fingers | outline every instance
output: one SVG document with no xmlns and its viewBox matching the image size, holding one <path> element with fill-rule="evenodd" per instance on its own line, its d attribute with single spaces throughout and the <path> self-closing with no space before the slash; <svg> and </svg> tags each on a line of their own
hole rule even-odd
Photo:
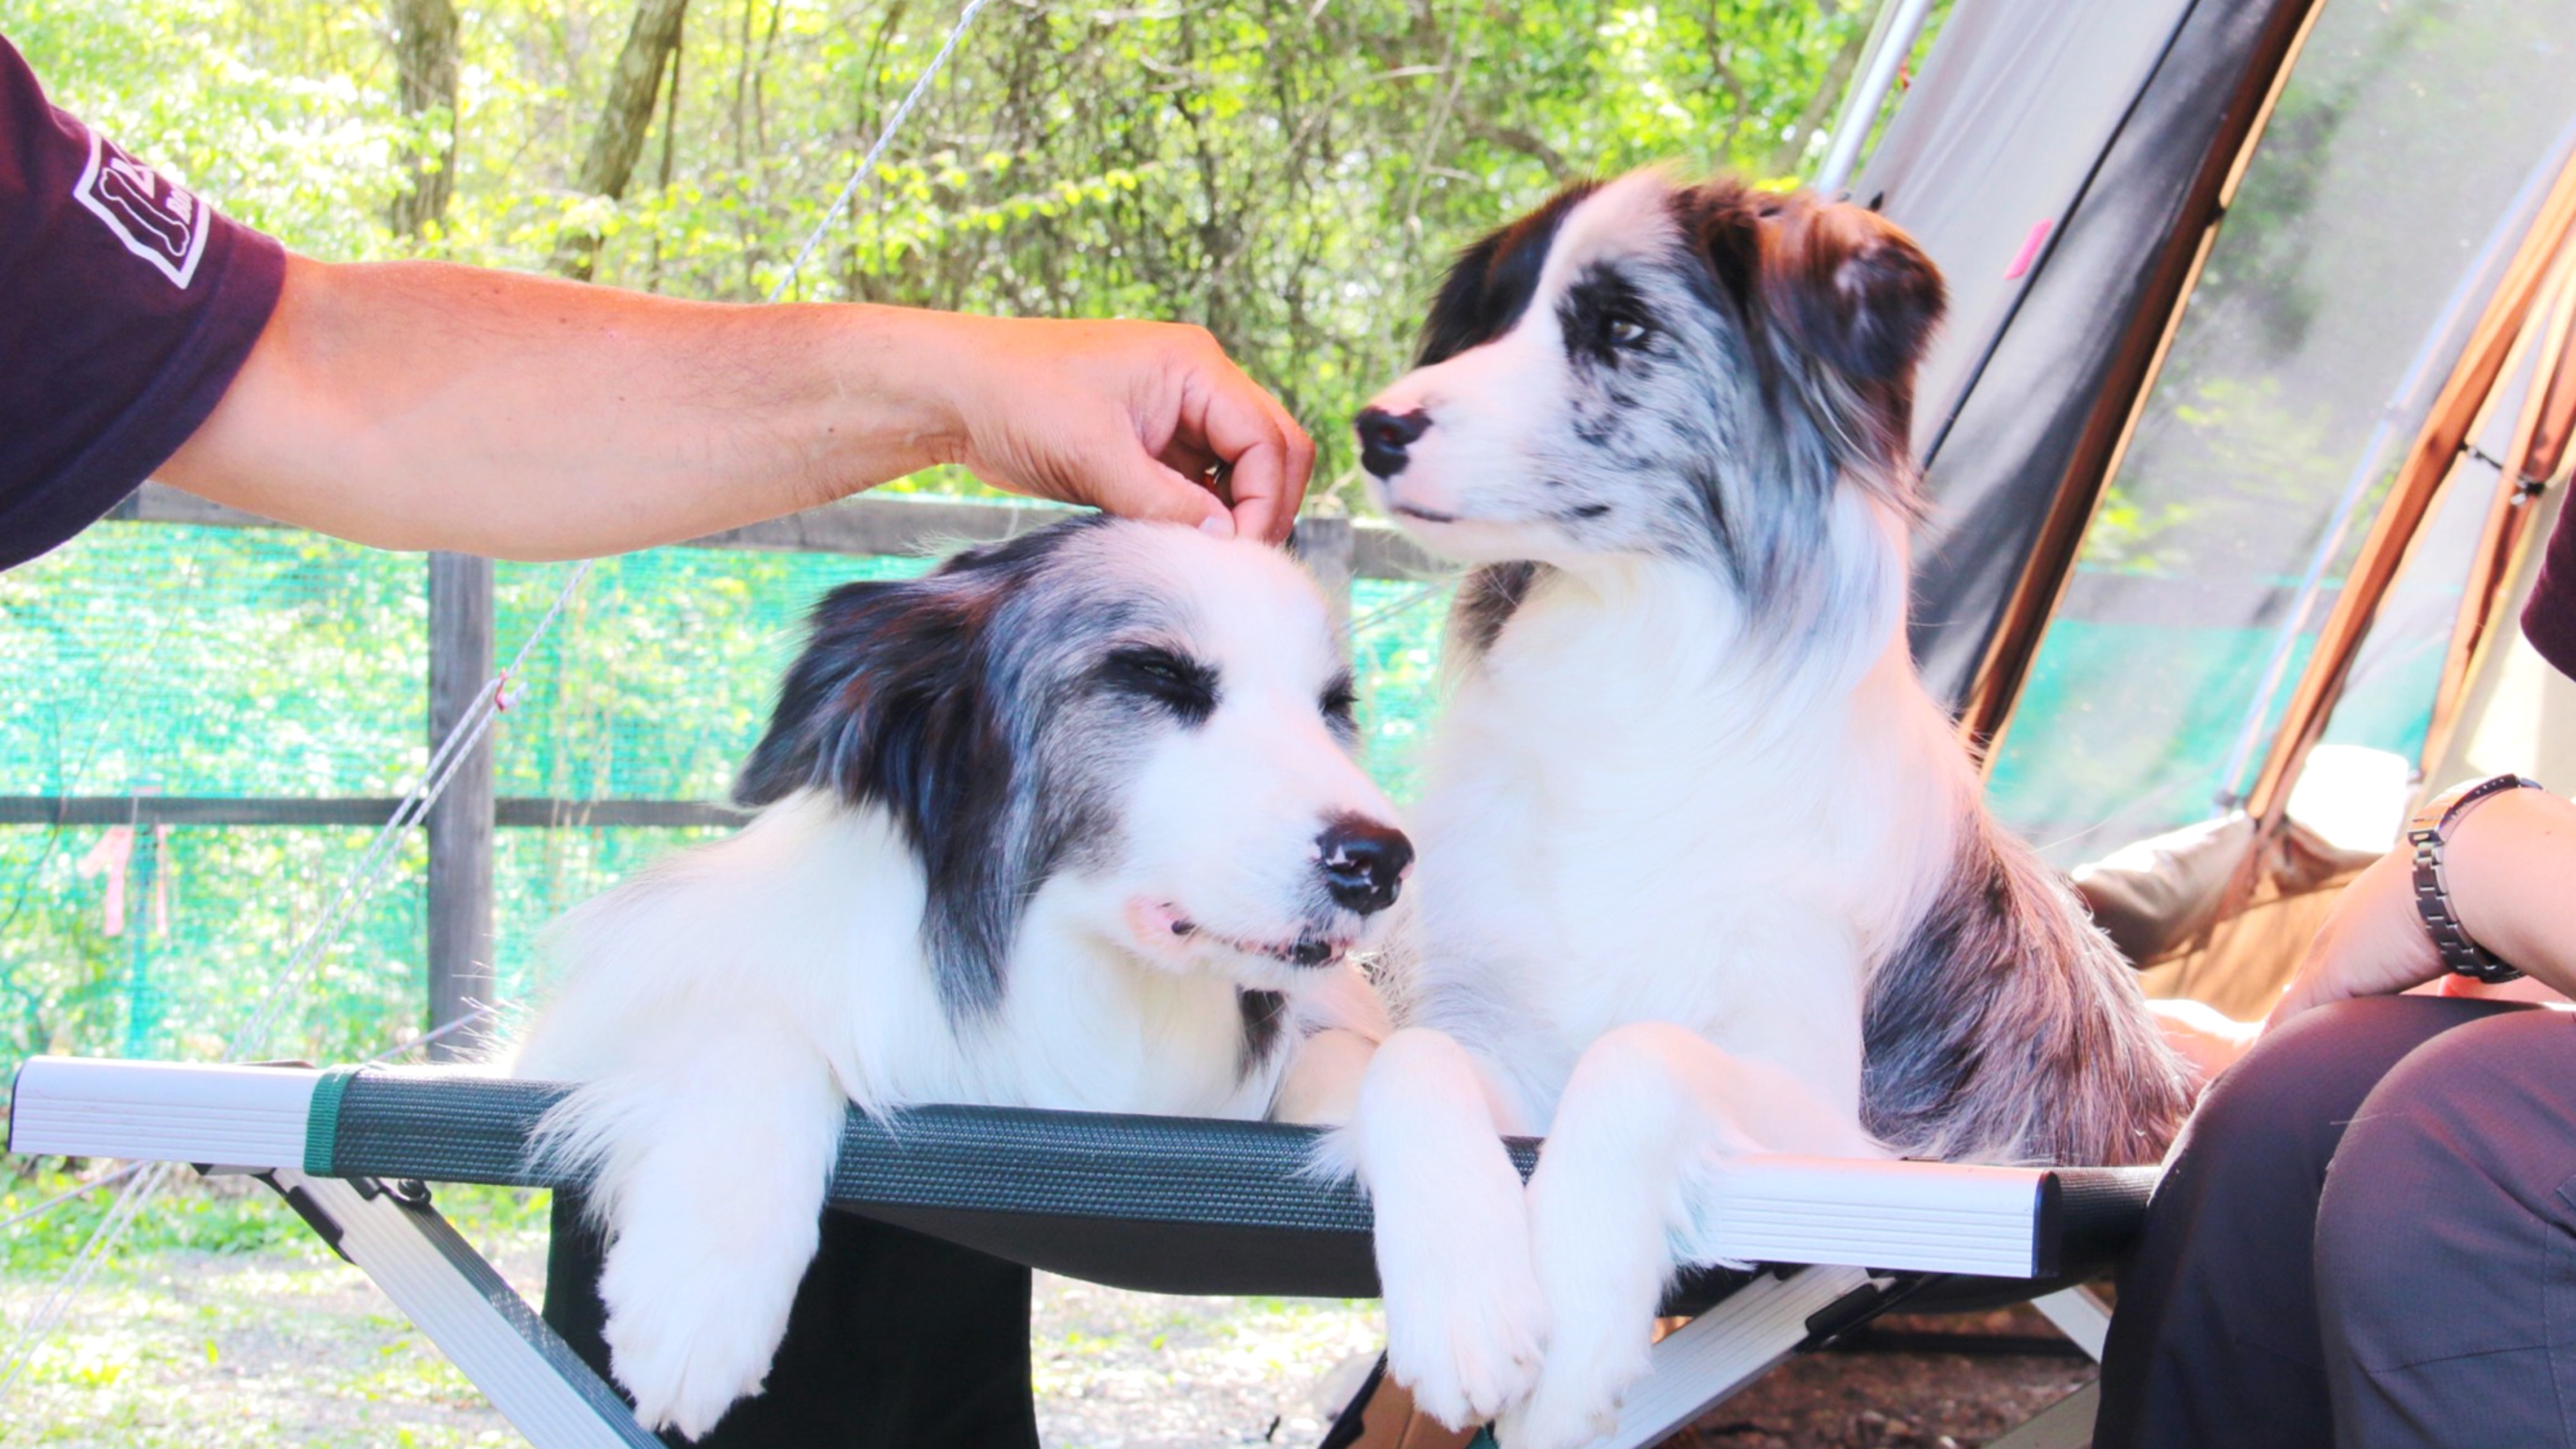
<svg viewBox="0 0 2576 1449">
<path fill-rule="evenodd" d="M 1315 455 L 1314 444 L 1275 398 L 1245 377 L 1209 339 L 1183 387 L 1181 415 L 1172 441 L 1176 447 L 1202 450 L 1227 465 L 1233 528 L 1238 535 L 1274 544 L 1287 540 L 1310 476 Z"/>
<path fill-rule="evenodd" d="M 2310 943 L 2297 970 L 2261 1027 L 2267 1033 L 2306 1011 L 2359 993 L 2352 983 L 2356 958 L 2368 956 L 2368 940 L 2353 940 L 2349 912 L 2363 901 L 2355 893 L 2364 883 L 2358 882 L 2344 894 Z"/>
<path fill-rule="evenodd" d="M 2368 867 L 2340 894 L 2313 941 L 2298 972 L 2267 1021 L 2267 1031 L 2310 1009 L 2348 998 L 2399 993 L 2441 976 L 2445 969 L 2418 908 L 2414 891 L 2412 854 L 2402 846 Z"/>
<path fill-rule="evenodd" d="M 2307 970 L 2291 983 L 2262 1024 L 2262 1031 L 2268 1033 L 2278 1028 L 2294 1017 L 2333 998 L 2320 995 L 2315 971 Z"/>
<path fill-rule="evenodd" d="M 1029 385 L 991 397 L 961 459 L 980 477 L 1017 492 L 1089 504 L 1124 517 L 1188 523 L 1213 533 L 1279 544 L 1288 538 L 1315 462 L 1315 446 L 1280 403 L 1241 372 L 1202 328 L 1116 321 L 1003 323 L 1010 346 L 1000 351 L 1034 360 Z"/>
<path fill-rule="evenodd" d="M 1096 457 L 1074 501 L 1086 502 L 1118 517 L 1188 524 L 1221 535 L 1232 535 L 1238 528 L 1222 501 L 1205 485 L 1151 457 L 1132 438 Z"/>
</svg>

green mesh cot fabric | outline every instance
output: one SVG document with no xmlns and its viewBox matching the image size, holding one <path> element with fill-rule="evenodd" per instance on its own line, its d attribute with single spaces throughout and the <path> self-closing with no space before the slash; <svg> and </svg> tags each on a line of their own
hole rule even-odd
<svg viewBox="0 0 2576 1449">
<path fill-rule="evenodd" d="M 1315 1130 L 1279 1124 L 934 1105 L 883 1115 L 850 1112 L 827 1193 L 832 1204 L 1032 1266 L 1129 1289 L 1171 1293 L 1362 1297 L 1376 1295 L 1369 1204 L 1353 1185 L 1312 1170 Z M 311 1108 L 306 1170 L 320 1174 L 547 1187 L 579 1186 L 577 1180 L 531 1160 L 527 1143 L 537 1120 L 569 1090 L 560 1084 L 456 1077 L 432 1072 L 375 1069 L 327 1074 Z M 2060 1169 L 2041 1180 L 2040 1264 L 2048 1280 L 2086 1275 L 2108 1263 L 2135 1230 L 2157 1175 L 2150 1169 Z M 1676 1305 L 1700 1305 L 1744 1279 L 1719 1271 L 1695 1276 L 1676 1296 Z M 2030 1281 L 1957 1280 L 1948 1292 L 2029 1294 Z M 1515 1161 L 1525 1174 L 1535 1166 L 1538 1143 L 1514 1142 Z"/>
</svg>

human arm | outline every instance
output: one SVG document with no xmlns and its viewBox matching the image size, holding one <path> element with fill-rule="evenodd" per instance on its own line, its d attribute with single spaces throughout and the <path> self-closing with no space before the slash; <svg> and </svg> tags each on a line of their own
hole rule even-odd
<svg viewBox="0 0 2576 1449">
<path fill-rule="evenodd" d="M 328 264 L 290 256 L 278 306 L 221 403 L 157 475 L 166 482 L 233 507 L 386 548 L 455 550 L 526 559 L 597 555 L 678 541 L 817 505 L 936 463 L 959 463 L 999 487 L 1139 517 L 1174 519 L 1275 540 L 1286 537 L 1314 449 L 1279 404 L 1241 375 L 1202 329 L 1150 323 L 1010 320 L 861 305 L 747 306 L 697 303 L 440 263 Z M 1197 480 L 1226 462 L 1231 509 Z"/>
<path fill-rule="evenodd" d="M 2576 922 L 2566 907 L 2576 888 L 2576 805 L 2543 791 L 2517 788 L 2485 800 L 2454 824 L 2443 847 L 2449 892 L 2463 928 L 2486 950 L 2561 994 L 2576 995 Z M 2267 1030 L 2308 1009 L 2340 998 L 2397 993 L 2447 974 L 2414 902 L 2411 853 L 2402 847 L 2369 866 L 2339 897 L 2300 970 L 2266 1024 Z"/>
</svg>

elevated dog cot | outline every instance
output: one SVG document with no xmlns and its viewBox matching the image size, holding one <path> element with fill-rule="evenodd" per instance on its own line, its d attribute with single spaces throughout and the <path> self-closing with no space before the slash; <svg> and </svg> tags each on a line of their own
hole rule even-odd
<svg viewBox="0 0 2576 1449">
<path fill-rule="evenodd" d="M 538 1449 L 657 1445 L 624 1404 L 438 1212 L 427 1183 L 576 1187 L 528 1160 L 529 1131 L 567 1087 L 441 1070 L 207 1065 L 35 1057 L 17 1075 L 7 1143 L 12 1152 L 179 1162 L 264 1180 L 340 1255 L 367 1273 Z M 881 1117 L 850 1114 L 828 1192 L 829 1204 L 1039 1269 L 1113 1286 L 1164 1293 L 1374 1297 L 1369 1204 L 1355 1188 L 1309 1171 L 1314 1129 L 1265 1124 L 967 1107 L 924 1107 Z M 2155 1169 L 2016 1169 L 1778 1157 L 1749 1160 L 1731 1177 L 1715 1213 L 1726 1255 L 1765 1266 L 1755 1273 L 1701 1273 L 1679 1287 L 1672 1308 L 1697 1315 L 1656 1347 L 1654 1375 L 1629 1396 L 1612 1449 L 1650 1444 L 1798 1350 L 1823 1344 L 1909 1297 L 2021 1299 L 2058 1289 L 2053 1313 L 2098 1354 L 2099 1325 L 2065 1286 L 2099 1274 L 2132 1234 L 2154 1185 Z M 2081 1445 L 2090 1429 L 2090 1401 L 2079 1396 L 2016 1435 L 2017 1445 Z M 1538 1144 L 1515 1145 L 1525 1173 Z"/>
</svg>

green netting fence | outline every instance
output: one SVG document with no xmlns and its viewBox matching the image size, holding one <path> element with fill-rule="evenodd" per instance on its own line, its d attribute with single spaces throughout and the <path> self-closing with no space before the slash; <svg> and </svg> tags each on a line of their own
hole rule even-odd
<svg viewBox="0 0 2576 1449">
<path fill-rule="evenodd" d="M 45 559 L 0 576 L 0 797 L 388 797 L 412 788 L 425 761 L 426 567 L 421 556 L 384 554 L 290 530 L 109 522 Z M 0 1067 L 38 1050 L 211 1059 L 256 1009 L 301 932 L 327 904 L 374 830 L 361 827 L 0 824 Z M 497 795 L 571 800 L 722 801 L 813 599 L 845 580 L 914 575 L 926 560 L 682 547 L 602 561 L 522 672 L 493 738 Z M 425 844 L 416 831 L 394 862 L 395 876 L 356 918 L 287 1014 L 270 1050 L 319 1060 L 363 1058 L 423 1029 Z M 495 832 L 496 974 L 504 1003 L 524 1001 L 543 978 L 540 930 L 551 917 L 706 829 L 576 826 Z M 1393 793 L 1408 797 L 1431 698 L 1445 585 L 1358 579 L 1351 597 L 1368 763 Z M 503 565 L 496 571 L 496 641 L 505 660 L 560 589 L 568 565 Z"/>
<path fill-rule="evenodd" d="M 0 798 L 139 797 L 397 797 L 415 784 L 425 758 L 426 563 L 289 530 L 122 522 L 102 525 L 48 558 L 0 576 Z M 148 825 L 139 830 L 98 824 L 0 824 L 0 1068 L 39 1050 L 213 1059 L 250 1016 L 374 833 L 373 826 Z M 494 736 L 496 795 L 560 800 L 723 801 L 814 598 L 843 581 L 917 574 L 925 559 L 679 547 L 602 561 L 522 671 Z M 2203 815 L 2266 636 L 2261 630 L 2061 621 L 2034 679 L 1993 792 L 2004 817 L 2070 862 Z M 425 994 L 425 840 L 415 831 L 394 859 L 392 879 L 351 923 L 285 1012 L 270 1051 L 322 1060 L 361 1059 L 422 1031 Z M 555 916 L 657 857 L 718 829 L 572 824 L 495 832 L 495 984 L 503 1007 L 527 1001 L 545 980 L 542 929 Z M 1394 798 L 1410 801 L 1432 713 L 1446 583 L 1361 578 L 1352 583 L 1351 612 L 1367 765 Z M 2335 734 L 2403 751 L 2421 738 L 2424 658 L 2406 659 L 2398 689 L 2366 688 L 2338 714 Z M 500 566 L 496 581 L 496 641 L 506 659 L 559 592 L 569 565 Z M 2171 657 L 2236 681 L 2230 690 L 2189 689 L 2151 662 Z M 2103 727 L 2197 699 L 2197 712 L 2147 733 Z"/>
</svg>

